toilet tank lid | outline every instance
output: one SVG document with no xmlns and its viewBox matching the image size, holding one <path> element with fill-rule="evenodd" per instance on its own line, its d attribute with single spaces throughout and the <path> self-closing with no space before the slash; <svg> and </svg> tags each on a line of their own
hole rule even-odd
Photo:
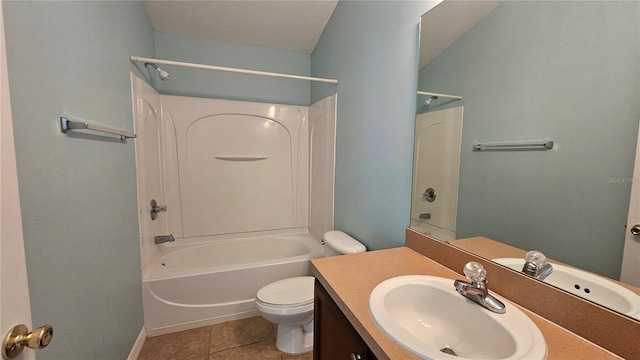
<svg viewBox="0 0 640 360">
<path fill-rule="evenodd" d="M 325 244 L 331 247 L 332 249 L 340 254 L 350 254 L 361 253 L 366 251 L 366 247 L 361 243 L 352 237 L 341 231 L 332 230 L 324 234 L 324 238 Z"/>
</svg>

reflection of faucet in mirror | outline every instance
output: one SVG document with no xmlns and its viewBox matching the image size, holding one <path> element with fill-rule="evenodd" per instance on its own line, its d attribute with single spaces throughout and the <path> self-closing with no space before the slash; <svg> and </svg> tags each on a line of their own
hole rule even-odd
<svg viewBox="0 0 640 360">
<path fill-rule="evenodd" d="M 637 102 L 640 77 L 637 55 L 640 50 L 640 9 L 637 2 L 609 1 L 577 2 L 491 1 L 463 2 L 445 0 L 423 16 L 421 24 L 418 89 L 435 90 L 464 96 L 464 116 L 459 167 L 459 186 L 454 238 L 484 236 L 521 249 L 544 249 L 545 254 L 557 261 L 640 287 L 640 261 L 622 261 L 637 253 L 640 246 L 628 247 L 630 229 L 637 221 L 624 228 L 631 205 L 637 207 L 640 197 L 631 195 L 631 187 L 639 183 L 633 173 L 640 114 Z M 556 140 L 553 151 L 473 152 L 475 142 L 496 142 L 548 138 Z M 437 212 L 426 208 L 414 209 L 412 204 L 411 227 L 420 223 L 418 217 L 422 213 L 432 213 L 432 220 L 439 217 Z M 425 111 L 424 102 L 429 95 L 418 95 L 416 102 L 417 119 Z M 594 91 L 603 96 L 597 108 L 592 107 L 589 97 Z M 444 108 L 439 101 L 427 108 L 428 114 Z M 420 185 L 411 200 L 417 200 L 426 187 Z M 607 131 L 602 132 L 603 118 L 612 119 L 606 125 Z M 422 55 L 435 49 L 442 45 L 440 53 Z M 452 29 L 463 24 L 468 26 L 463 29 Z M 414 167 L 419 165 L 414 151 Z M 440 184 L 434 184 L 440 194 L 442 190 Z M 447 21 L 434 27 L 444 17 Z M 603 46 L 590 46 L 595 42 Z"/>
<path fill-rule="evenodd" d="M 463 270 L 466 277 L 471 281 L 470 283 L 459 280 L 455 280 L 454 285 L 458 293 L 479 304 L 480 305 L 493 312 L 502 314 L 506 312 L 505 305 L 500 301 L 488 293 L 486 277 L 486 271 L 482 265 L 476 262 L 470 262 L 465 265 Z"/>
<path fill-rule="evenodd" d="M 547 277 L 553 272 L 553 268 L 551 264 L 546 261 L 546 257 L 543 253 L 538 251 L 533 250 L 528 252 L 525 257 L 525 264 L 523 265 L 522 272 L 527 275 L 531 276 L 539 280 L 543 280 Z"/>
</svg>

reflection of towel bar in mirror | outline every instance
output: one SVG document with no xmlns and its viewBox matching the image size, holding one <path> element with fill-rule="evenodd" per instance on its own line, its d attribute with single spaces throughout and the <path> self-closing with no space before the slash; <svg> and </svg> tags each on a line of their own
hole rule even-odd
<svg viewBox="0 0 640 360">
<path fill-rule="evenodd" d="M 213 157 L 220 160 L 233 161 L 254 161 L 265 160 L 269 158 L 268 156 L 215 156 Z"/>
<path fill-rule="evenodd" d="M 89 130 L 112 134 L 120 136 L 122 141 L 124 142 L 126 138 L 136 138 L 136 134 L 126 132 L 121 130 L 109 128 L 101 125 L 91 124 L 86 122 L 74 121 L 69 120 L 65 117 L 60 117 L 61 132 L 65 133 L 70 130 Z"/>
<path fill-rule="evenodd" d="M 490 150 L 548 150 L 553 149 L 554 143 L 553 141 L 544 140 L 540 141 L 520 142 L 489 143 L 483 143 L 474 145 L 473 148 L 474 151 Z"/>
</svg>

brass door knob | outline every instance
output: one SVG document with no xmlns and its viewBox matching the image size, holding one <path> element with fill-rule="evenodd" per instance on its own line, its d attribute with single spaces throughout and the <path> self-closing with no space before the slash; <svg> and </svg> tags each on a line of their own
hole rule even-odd
<svg viewBox="0 0 640 360">
<path fill-rule="evenodd" d="M 47 346 L 51 341 L 53 334 L 53 326 L 47 325 L 37 328 L 30 332 L 24 323 L 12 327 L 3 339 L 2 348 L 2 355 L 3 359 L 13 359 L 21 353 L 25 346 L 34 349 L 41 349 Z"/>
<path fill-rule="evenodd" d="M 638 236 L 640 235 L 640 224 L 637 224 L 633 226 L 630 231 L 633 235 Z"/>
</svg>

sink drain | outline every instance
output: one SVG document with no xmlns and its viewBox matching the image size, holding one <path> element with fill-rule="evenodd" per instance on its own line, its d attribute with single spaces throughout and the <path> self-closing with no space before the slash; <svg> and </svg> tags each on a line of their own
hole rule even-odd
<svg viewBox="0 0 640 360">
<path fill-rule="evenodd" d="M 439 350 L 442 352 L 450 355 L 457 356 L 458 356 L 452 349 L 448 347 L 445 347 Z"/>
</svg>

